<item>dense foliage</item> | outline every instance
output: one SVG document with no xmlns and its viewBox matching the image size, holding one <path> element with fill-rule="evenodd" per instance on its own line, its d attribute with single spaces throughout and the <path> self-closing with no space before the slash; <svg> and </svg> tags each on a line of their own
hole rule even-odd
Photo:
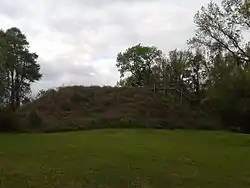
<svg viewBox="0 0 250 188">
<path fill-rule="evenodd" d="M 247 124 L 250 119 L 250 74 L 249 70 L 250 56 L 250 43 L 244 39 L 244 33 L 250 30 L 250 5 L 249 1 L 235 0 L 223 0 L 220 6 L 215 3 L 211 2 L 206 7 L 202 7 L 197 13 L 194 18 L 194 22 L 197 27 L 194 37 L 188 41 L 189 50 L 173 50 L 165 57 L 163 53 L 155 47 L 145 46 L 138 45 L 128 49 L 125 53 L 118 53 L 117 65 L 123 79 L 118 83 L 122 86 L 142 86 L 142 84 L 138 84 L 138 78 L 142 78 L 147 81 L 147 85 L 152 85 L 158 82 L 163 82 L 166 87 L 173 86 L 177 88 L 180 87 L 191 92 L 200 103 L 200 108 L 212 115 L 218 117 L 227 129 L 233 127 L 245 132 L 250 132 L 250 126 Z M 124 72 L 130 72 L 124 79 Z"/>
</svg>

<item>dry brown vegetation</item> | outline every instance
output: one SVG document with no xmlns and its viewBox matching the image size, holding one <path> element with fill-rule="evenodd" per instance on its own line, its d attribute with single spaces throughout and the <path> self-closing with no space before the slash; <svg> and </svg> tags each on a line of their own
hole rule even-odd
<svg viewBox="0 0 250 188">
<path fill-rule="evenodd" d="M 42 97 L 23 107 L 17 112 L 22 125 L 22 130 L 30 130 L 46 132 L 61 131 L 85 129 L 106 128 L 114 128 L 118 127 L 125 128 L 133 127 L 152 128 L 163 128 L 167 129 L 182 128 L 206 128 L 213 129 L 214 123 L 209 123 L 203 118 L 208 119 L 205 115 L 199 112 L 191 110 L 190 104 L 186 103 L 180 105 L 180 100 L 178 96 L 166 97 L 161 93 L 155 93 L 149 88 L 128 88 L 106 87 L 89 87 L 75 86 L 73 87 L 64 87 L 57 90 L 49 90 Z"/>
</svg>

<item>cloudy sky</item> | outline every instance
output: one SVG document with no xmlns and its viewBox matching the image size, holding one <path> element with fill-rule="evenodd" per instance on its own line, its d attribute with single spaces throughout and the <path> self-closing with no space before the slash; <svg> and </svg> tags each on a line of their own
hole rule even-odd
<svg viewBox="0 0 250 188">
<path fill-rule="evenodd" d="M 207 4 L 209 0 L 105 0 L 0 0 L 0 25 L 3 30 L 14 26 L 20 28 L 26 35 L 30 43 L 31 51 L 36 52 L 39 56 L 39 61 L 43 75 L 42 80 L 33 85 L 33 91 L 65 85 L 114 85 L 119 78 L 119 74 L 115 66 L 116 60 L 116 55 L 120 52 L 133 45 L 140 43 L 147 45 L 154 45 L 166 53 L 170 50 L 176 48 L 185 48 L 186 40 L 192 37 L 195 27 L 192 21 L 194 15 L 201 6 Z"/>
</svg>

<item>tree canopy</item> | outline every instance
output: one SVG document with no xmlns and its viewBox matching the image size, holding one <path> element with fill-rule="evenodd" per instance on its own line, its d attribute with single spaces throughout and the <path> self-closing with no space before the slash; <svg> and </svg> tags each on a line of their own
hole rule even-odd
<svg viewBox="0 0 250 188">
<path fill-rule="evenodd" d="M 153 82 L 164 82 L 165 86 L 171 85 L 187 90 L 200 101 L 200 108 L 213 115 L 219 118 L 226 127 L 234 126 L 236 127 L 240 126 L 243 131 L 250 131 L 248 123 L 250 120 L 250 70 L 250 43 L 244 35 L 250 30 L 250 2 L 246 0 L 223 0 L 220 5 L 210 1 L 207 6 L 203 6 L 194 16 L 194 22 L 197 28 L 194 37 L 188 40 L 188 50 L 179 50 L 177 49 L 170 51 L 167 56 L 155 47 L 150 47 L 138 45 L 127 49 L 124 53 L 119 53 L 117 59 L 117 66 L 121 74 L 121 85 L 128 85 L 136 87 L 148 85 Z M 126 76 L 127 72 L 131 73 Z"/>
<path fill-rule="evenodd" d="M 158 50 L 156 47 L 152 46 L 153 47 L 147 46 L 143 46 L 140 44 L 137 45 L 127 49 L 124 53 L 119 53 L 117 57 L 117 62 L 116 66 L 118 67 L 119 71 L 121 74 L 121 78 L 124 78 L 127 73 L 129 76 L 126 81 L 126 85 L 138 86 L 142 86 L 149 85 L 151 81 L 153 78 L 153 73 L 152 68 L 163 63 L 165 60 L 162 51 Z"/>
<path fill-rule="evenodd" d="M 243 65 L 249 64 L 250 59 L 249 48 L 249 42 L 244 40 L 244 31 L 248 31 L 250 28 L 250 17 L 249 2 L 240 0 L 223 0 L 221 6 L 220 6 L 213 2 L 211 2 L 205 7 L 203 6 L 200 11 L 198 11 L 194 18 L 194 23 L 198 26 L 194 37 L 190 40 L 188 44 L 201 46 L 206 47 L 209 51 L 210 56 L 215 54 L 213 53 L 229 53 L 235 60 L 238 65 Z"/>
<path fill-rule="evenodd" d="M 25 35 L 17 28 L 13 27 L 5 31 L 1 30 L 0 33 L 0 71 L 1 81 L 0 85 L 1 91 L 1 106 L 10 106 L 12 110 L 16 110 L 20 105 L 25 98 L 26 94 L 30 92 L 30 87 L 31 83 L 39 80 L 42 76 L 40 73 L 40 66 L 37 61 L 38 57 L 37 53 L 31 53 L 29 50 L 29 43 Z"/>
</svg>

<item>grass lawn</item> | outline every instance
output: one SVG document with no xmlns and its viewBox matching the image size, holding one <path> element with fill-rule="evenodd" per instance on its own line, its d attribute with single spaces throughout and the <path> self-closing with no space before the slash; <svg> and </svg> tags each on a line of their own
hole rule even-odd
<svg viewBox="0 0 250 188">
<path fill-rule="evenodd" d="M 176 131 L 138 130 L 100 130 L 94 131 L 48 134 L 0 134 L 0 188 L 26 188 L 30 187 L 45 188 L 59 187 L 64 188 L 100 187 L 123 188 L 131 187 L 190 188 L 216 188 L 246 188 L 250 187 L 250 135 L 245 135 L 223 132 Z"/>
</svg>

